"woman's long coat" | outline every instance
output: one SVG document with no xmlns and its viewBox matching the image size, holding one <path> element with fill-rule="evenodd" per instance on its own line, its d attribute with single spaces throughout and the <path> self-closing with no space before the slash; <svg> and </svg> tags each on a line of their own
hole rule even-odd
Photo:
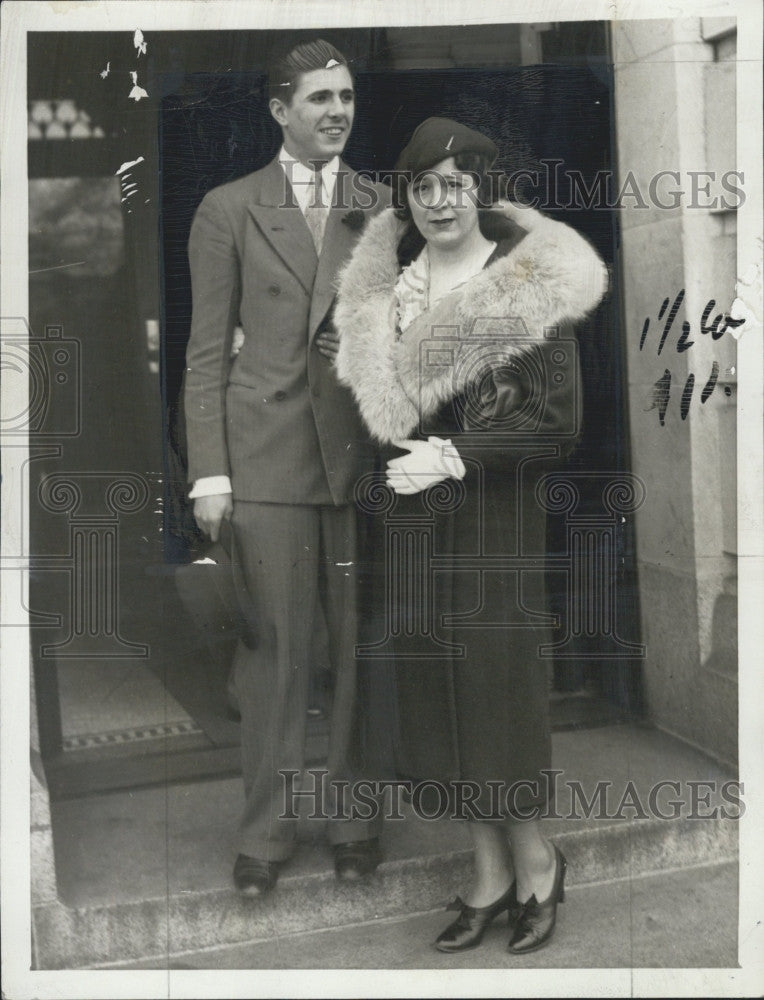
<svg viewBox="0 0 764 1000">
<path fill-rule="evenodd" d="M 433 435 L 453 441 L 467 469 L 462 481 L 451 479 L 412 496 L 395 496 L 377 482 L 362 483 L 356 495 L 373 525 L 372 590 L 364 615 L 362 658 L 370 679 L 368 709 L 372 731 L 391 733 L 397 774 L 418 780 L 475 781 L 482 789 L 476 806 L 484 814 L 525 809 L 546 799 L 542 770 L 551 764 L 548 707 L 550 659 L 539 652 L 551 639 L 544 589 L 546 533 L 543 478 L 574 444 L 579 431 L 581 407 L 578 355 L 572 326 L 597 305 L 606 288 L 606 269 L 592 248 L 578 233 L 531 210 L 504 204 L 481 217 L 484 232 L 499 244 L 483 270 L 420 316 L 400 335 L 397 330 L 394 288 L 399 272 L 397 249 L 404 227 L 389 210 L 370 223 L 340 280 L 335 322 L 340 333 L 339 378 L 351 387 L 368 428 L 380 444 L 383 461 L 396 453 L 392 441 Z M 491 798 L 485 783 L 501 783 Z M 389 679 L 388 699 L 379 695 Z M 538 782 L 537 791 L 518 782 Z"/>
</svg>

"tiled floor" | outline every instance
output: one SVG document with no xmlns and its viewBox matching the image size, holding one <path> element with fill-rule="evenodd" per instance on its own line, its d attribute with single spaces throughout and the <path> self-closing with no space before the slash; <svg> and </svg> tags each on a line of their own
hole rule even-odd
<svg viewBox="0 0 764 1000">
<path fill-rule="evenodd" d="M 122 736 L 123 740 L 149 738 L 139 734 L 159 725 L 169 725 L 179 732 L 197 732 L 199 727 L 145 664 L 138 660 L 123 662 L 98 660 L 63 662 L 58 664 L 58 682 L 60 697 L 62 729 L 65 749 L 83 749 L 101 735 Z"/>
</svg>

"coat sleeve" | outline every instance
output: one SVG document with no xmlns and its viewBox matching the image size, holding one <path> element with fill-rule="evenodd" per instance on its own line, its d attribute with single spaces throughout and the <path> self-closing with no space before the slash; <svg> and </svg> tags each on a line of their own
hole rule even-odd
<svg viewBox="0 0 764 1000">
<path fill-rule="evenodd" d="M 580 362 L 572 325 L 563 325 L 560 340 L 546 341 L 537 345 L 529 361 L 518 360 L 496 368 L 481 383 L 478 391 L 461 401 L 458 425 L 455 433 L 449 432 L 452 442 L 473 472 L 478 467 L 496 471 L 512 466 L 535 450 L 547 454 L 551 463 L 568 455 L 573 451 L 580 436 L 582 408 Z"/>
<path fill-rule="evenodd" d="M 188 478 L 191 483 L 204 477 L 230 474 L 226 435 L 225 401 L 234 328 L 238 321 L 241 293 L 241 270 L 232 227 L 216 191 L 211 191 L 202 201 L 193 220 L 188 247 L 192 290 L 192 311 L 191 332 L 186 354 L 185 403 L 189 465 Z"/>
</svg>

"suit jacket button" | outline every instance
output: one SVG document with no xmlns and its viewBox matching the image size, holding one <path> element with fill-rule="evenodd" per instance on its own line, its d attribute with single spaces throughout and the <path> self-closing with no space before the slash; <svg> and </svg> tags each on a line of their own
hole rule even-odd
<svg viewBox="0 0 764 1000">
<path fill-rule="evenodd" d="M 284 390 L 279 390 L 274 393 L 274 399 L 278 401 L 282 401 L 286 398 L 287 394 Z"/>
<path fill-rule="evenodd" d="M 276 285 L 271 285 L 268 289 L 269 294 L 275 297 L 279 295 L 281 291 L 280 286 Z"/>
</svg>

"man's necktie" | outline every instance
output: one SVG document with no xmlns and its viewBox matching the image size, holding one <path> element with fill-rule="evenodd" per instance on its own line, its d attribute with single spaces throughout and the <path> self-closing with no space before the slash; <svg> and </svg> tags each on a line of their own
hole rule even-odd
<svg viewBox="0 0 764 1000">
<path fill-rule="evenodd" d="M 314 170 L 314 181 L 308 206 L 305 212 L 305 218 L 311 233 L 317 253 L 320 255 L 329 207 L 324 204 L 321 170 Z"/>
</svg>

